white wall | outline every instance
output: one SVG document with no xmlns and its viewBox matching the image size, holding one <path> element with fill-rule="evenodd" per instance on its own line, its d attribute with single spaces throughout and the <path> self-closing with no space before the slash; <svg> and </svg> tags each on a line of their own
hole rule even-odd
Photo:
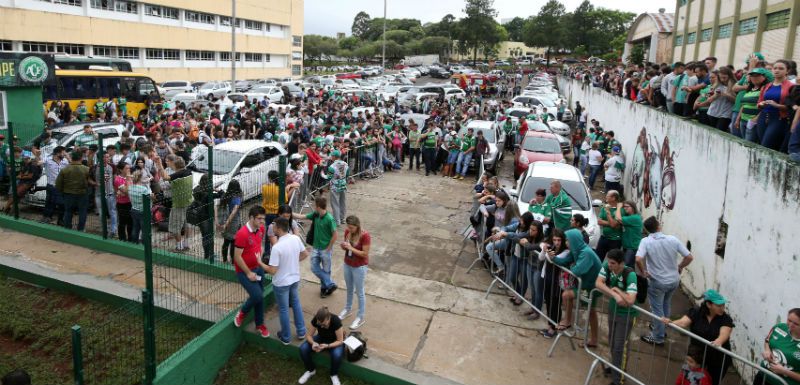
<svg viewBox="0 0 800 385">
<path fill-rule="evenodd" d="M 733 350 L 744 357 L 754 358 L 760 354 L 765 336 L 778 319 L 785 320 L 788 309 L 800 306 L 800 238 L 797 233 L 800 208 L 800 167 L 782 154 L 756 146 L 713 129 L 674 117 L 666 113 L 614 97 L 599 89 L 561 78 L 558 85 L 572 106 L 577 100 L 588 109 L 589 117 L 599 120 L 604 128 L 614 130 L 626 156 L 625 190 L 626 196 L 637 201 L 645 217 L 656 215 L 662 220 L 665 233 L 672 234 L 685 242 L 690 240 L 695 260 L 682 275 L 682 287 L 697 299 L 706 288 L 716 288 L 731 301 L 728 310 L 736 324 L 732 337 Z M 717 256 L 715 250 L 720 218 L 729 225 L 724 259 Z M 645 172 L 651 180 L 647 189 L 641 186 Z M 646 140 L 649 154 L 639 144 Z M 647 197 L 649 186 L 654 190 L 653 197 Z M 649 167 L 645 167 L 645 155 L 649 157 Z"/>
</svg>

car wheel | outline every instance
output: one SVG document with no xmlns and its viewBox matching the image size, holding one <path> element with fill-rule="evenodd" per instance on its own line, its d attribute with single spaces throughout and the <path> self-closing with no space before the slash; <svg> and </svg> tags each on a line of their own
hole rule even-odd
<svg viewBox="0 0 800 385">
<path fill-rule="evenodd" d="M 214 95 L 210 93 L 210 94 L 207 95 L 206 99 L 208 100 L 212 100 Z"/>
</svg>

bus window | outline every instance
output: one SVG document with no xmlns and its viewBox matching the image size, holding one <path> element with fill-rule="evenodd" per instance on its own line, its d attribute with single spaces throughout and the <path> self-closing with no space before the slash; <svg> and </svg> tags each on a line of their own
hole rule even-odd
<svg viewBox="0 0 800 385">
<path fill-rule="evenodd" d="M 49 85 L 44 87 L 43 94 L 43 99 L 46 100 L 54 100 L 59 99 L 58 96 L 58 89 L 57 85 L 53 84 L 54 85 Z"/>
<path fill-rule="evenodd" d="M 61 99 L 93 99 L 97 98 L 97 79 L 93 77 L 60 77 L 62 94 Z"/>
<path fill-rule="evenodd" d="M 106 98 L 110 97 L 115 98 L 119 97 L 121 93 L 120 88 L 120 78 L 112 77 L 101 77 L 97 79 L 99 86 L 100 95 Z"/>
<path fill-rule="evenodd" d="M 146 100 L 153 91 L 157 91 L 156 87 L 153 81 L 149 78 L 138 78 L 137 80 L 138 90 L 138 94 L 142 101 Z"/>
<path fill-rule="evenodd" d="M 111 68 L 116 71 L 132 72 L 132 68 L 129 62 L 122 62 L 112 61 L 110 64 Z"/>
</svg>

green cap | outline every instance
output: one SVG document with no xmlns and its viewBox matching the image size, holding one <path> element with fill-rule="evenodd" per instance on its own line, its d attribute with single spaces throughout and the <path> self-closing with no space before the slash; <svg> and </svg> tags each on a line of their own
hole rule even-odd
<svg viewBox="0 0 800 385">
<path fill-rule="evenodd" d="M 331 152 L 331 156 L 334 157 L 341 157 L 341 155 L 340 151 L 336 150 L 335 150 Z"/>
<path fill-rule="evenodd" d="M 727 300 L 718 292 L 717 291 L 712 289 L 708 289 L 704 294 L 704 300 L 707 301 L 711 302 L 718 305 L 723 305 L 727 303 Z"/>
<path fill-rule="evenodd" d="M 772 72 L 764 68 L 754 68 L 748 73 L 751 74 L 757 74 L 761 75 L 765 77 L 767 81 L 771 82 L 774 80 L 774 76 Z"/>
</svg>

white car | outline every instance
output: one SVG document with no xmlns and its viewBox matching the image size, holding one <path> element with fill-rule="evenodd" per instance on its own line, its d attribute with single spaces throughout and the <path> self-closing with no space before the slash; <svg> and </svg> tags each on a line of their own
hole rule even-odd
<svg viewBox="0 0 800 385">
<path fill-rule="evenodd" d="M 215 97 L 218 98 L 222 98 L 226 95 L 231 92 L 231 88 L 227 82 L 208 82 L 201 86 L 197 93 L 210 100 Z"/>
<path fill-rule="evenodd" d="M 268 98 L 270 102 L 275 103 L 281 103 L 284 98 L 284 94 L 279 86 L 259 86 L 252 89 L 251 92 L 254 93 L 265 94 Z M 259 100 L 263 100 L 263 97 L 260 97 Z"/>
<path fill-rule="evenodd" d="M 176 104 L 179 103 L 190 103 L 199 100 L 204 99 L 199 94 L 193 93 L 179 93 L 174 95 L 170 100 Z"/>
<path fill-rule="evenodd" d="M 591 196 L 582 176 L 577 168 L 564 163 L 548 162 L 534 162 L 529 165 L 527 171 L 517 180 L 516 187 L 509 192 L 516 199 L 520 212 L 527 212 L 529 203 L 535 196 L 535 192 L 539 189 L 545 189 L 550 195 L 550 183 L 554 180 L 559 180 L 562 186 L 562 190 L 571 198 L 572 204 L 570 215 L 579 213 L 588 219 L 589 223 L 585 229 L 589 235 L 590 240 L 589 247 L 596 248 L 600 235 L 600 229 L 597 222 L 597 217 L 593 208 L 603 204 L 600 200 L 591 201 Z"/>
<path fill-rule="evenodd" d="M 193 87 L 191 82 L 183 80 L 176 80 L 172 81 L 168 81 L 161 84 L 161 89 L 165 92 L 172 90 L 178 90 L 182 92 L 189 93 L 194 91 L 194 87 Z"/>
<path fill-rule="evenodd" d="M 241 140 L 223 143 L 213 146 L 213 185 L 215 189 L 226 190 L 229 182 L 234 179 L 239 182 L 243 193 L 243 200 L 251 199 L 261 194 L 261 186 L 267 179 L 268 172 L 272 170 L 278 171 L 278 156 L 288 154 L 282 145 L 277 142 L 258 140 Z M 193 174 L 193 188 L 198 185 L 201 177 L 208 173 L 208 146 L 197 146 L 197 151 L 193 152 L 193 159 L 187 167 Z"/>
<path fill-rule="evenodd" d="M 496 171 L 497 163 L 503 158 L 504 152 L 497 149 L 503 149 L 507 139 L 504 131 L 499 129 L 497 125 L 492 121 L 482 120 L 472 120 L 458 132 L 459 137 L 464 137 L 468 129 L 473 129 L 473 135 L 477 136 L 478 131 L 481 131 L 484 137 L 487 141 L 489 145 L 489 153 L 484 156 L 484 168 L 493 172 Z M 474 156 L 472 161 L 475 161 Z"/>
<path fill-rule="evenodd" d="M 444 98 L 449 101 L 450 99 L 454 98 L 458 99 L 463 100 L 466 98 L 466 92 L 459 88 L 445 87 L 445 94 Z"/>
<path fill-rule="evenodd" d="M 338 79 L 334 82 L 333 87 L 335 89 L 361 89 L 360 85 L 353 80 L 351 79 Z"/>
</svg>

